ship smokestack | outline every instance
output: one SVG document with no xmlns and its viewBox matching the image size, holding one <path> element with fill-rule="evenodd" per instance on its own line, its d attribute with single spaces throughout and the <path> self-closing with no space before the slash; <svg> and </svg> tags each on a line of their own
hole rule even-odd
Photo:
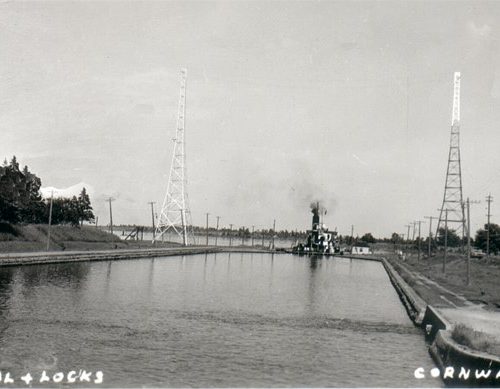
<svg viewBox="0 0 500 389">
<path fill-rule="evenodd" d="M 312 229 L 314 230 L 318 228 L 320 221 L 319 206 L 319 202 L 317 202 L 311 204 L 311 210 L 313 214 L 312 221 Z"/>
</svg>

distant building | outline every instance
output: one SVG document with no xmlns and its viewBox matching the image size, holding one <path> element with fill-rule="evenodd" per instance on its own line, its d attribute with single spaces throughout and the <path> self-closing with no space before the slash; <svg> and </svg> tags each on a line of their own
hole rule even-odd
<svg viewBox="0 0 500 389">
<path fill-rule="evenodd" d="M 353 246 L 352 249 L 351 253 L 354 254 L 363 255 L 372 254 L 372 252 L 369 247 Z"/>
</svg>

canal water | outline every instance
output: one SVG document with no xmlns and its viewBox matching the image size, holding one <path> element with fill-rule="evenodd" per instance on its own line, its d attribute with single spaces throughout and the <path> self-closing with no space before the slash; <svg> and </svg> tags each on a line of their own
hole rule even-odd
<svg viewBox="0 0 500 389">
<path fill-rule="evenodd" d="M 374 387 L 441 386 L 441 382 L 428 378 L 420 381 L 414 378 L 415 369 L 422 366 L 427 373 L 433 366 L 421 332 L 412 324 L 380 263 L 346 258 L 316 259 L 286 255 L 220 253 L 214 254 L 103 262 L 88 262 L 0 268 L 0 371 L 16 378 L 28 372 L 37 379 L 44 369 L 48 375 L 84 369 L 89 372 L 103 371 L 103 384 L 85 386 L 132 387 L 277 387 L 289 386 L 302 387 L 353 386 Z M 17 379 L 14 386 L 26 386 Z"/>
</svg>

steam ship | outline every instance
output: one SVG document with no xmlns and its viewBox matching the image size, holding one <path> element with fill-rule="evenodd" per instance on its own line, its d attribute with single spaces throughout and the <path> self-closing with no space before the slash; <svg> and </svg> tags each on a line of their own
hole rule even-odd
<svg viewBox="0 0 500 389">
<path fill-rule="evenodd" d="M 322 211 L 318 203 L 311 204 L 311 210 L 313 214 L 312 219 L 312 229 L 307 231 L 308 235 L 306 241 L 297 245 L 292 248 L 292 253 L 297 254 L 324 255 L 342 254 L 337 236 L 337 231 L 329 231 L 327 227 L 321 222 L 320 214 Z"/>
</svg>

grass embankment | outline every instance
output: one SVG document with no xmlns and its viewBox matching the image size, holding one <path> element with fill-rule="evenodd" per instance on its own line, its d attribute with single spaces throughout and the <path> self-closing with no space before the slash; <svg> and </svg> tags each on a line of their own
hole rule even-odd
<svg viewBox="0 0 500 389">
<path fill-rule="evenodd" d="M 151 248 L 151 241 L 124 241 L 114 235 L 91 226 L 74 227 L 68 226 L 57 225 L 51 227 L 50 251 L 57 251 L 123 249 L 142 248 Z M 6 253 L 11 252 L 28 252 L 45 251 L 47 247 L 47 243 L 48 225 L 13 225 L 0 223 L 0 252 Z"/>
<path fill-rule="evenodd" d="M 447 255 L 446 269 L 443 274 L 443 255 L 439 254 L 430 258 L 424 257 L 418 261 L 416 255 L 410 256 L 407 260 L 402 263 L 411 270 L 415 271 L 434 281 L 455 293 L 459 294 L 472 302 L 484 304 L 487 309 L 496 310 L 500 309 L 500 284 L 498 281 L 500 278 L 500 257 L 495 257 L 476 259 L 471 259 L 470 264 L 470 282 L 467 286 L 467 263 L 464 255 L 456 254 L 451 254 Z"/>
<path fill-rule="evenodd" d="M 430 258 L 424 256 L 418 261 L 416 255 L 410 255 L 404 262 L 395 255 L 388 255 L 387 258 L 405 280 L 428 304 L 437 307 L 445 307 L 448 302 L 452 302 L 448 306 L 462 307 L 468 305 L 464 298 L 470 302 L 481 304 L 487 309 L 493 311 L 500 311 L 500 258 L 495 257 L 476 259 L 470 259 L 470 282 L 467 286 L 467 263 L 465 255 L 455 254 L 448 254 L 445 271 L 443 273 L 443 254 L 441 253 Z M 484 333 L 473 329 L 466 325 L 456 324 L 452 332 L 452 338 L 458 343 L 476 350 L 483 351 L 496 355 L 500 355 L 500 344 Z M 432 282 L 426 282 L 418 276 L 424 276 Z"/>
<path fill-rule="evenodd" d="M 487 335 L 481 332 L 474 330 L 467 326 L 462 324 L 459 324 L 454 327 L 451 335 L 453 340 L 458 343 L 462 345 L 466 346 L 472 349 L 486 352 L 498 355 L 498 346 L 491 342 Z"/>
</svg>

